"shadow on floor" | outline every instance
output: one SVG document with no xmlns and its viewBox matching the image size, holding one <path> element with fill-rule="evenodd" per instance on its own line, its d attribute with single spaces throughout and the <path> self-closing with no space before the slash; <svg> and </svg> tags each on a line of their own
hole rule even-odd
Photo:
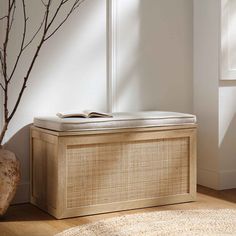
<svg viewBox="0 0 236 236">
<path fill-rule="evenodd" d="M 219 191 L 207 188 L 207 187 L 202 186 L 198 186 L 197 188 L 197 192 L 202 194 L 216 198 L 230 202 L 235 203 L 236 203 L 236 189 L 232 189 Z"/>
<path fill-rule="evenodd" d="M 212 198 L 208 198 L 204 197 L 204 200 L 198 200 L 194 203 L 186 203 L 171 205 L 155 207 L 151 208 L 139 209 L 129 211 L 125 211 L 122 213 L 116 212 L 108 214 L 100 214 L 100 218 L 104 218 L 116 216 L 116 215 L 131 214 L 138 212 L 143 212 L 159 210 L 170 210 L 189 209 L 191 208 L 196 209 L 209 207 L 210 203 L 215 203 L 211 206 L 217 207 L 219 202 L 214 200 L 214 198 L 222 200 L 226 202 L 236 203 L 236 189 L 227 190 L 219 191 L 213 190 L 202 186 L 198 186 L 198 193 L 204 196 L 208 196 Z M 53 221 L 57 223 L 63 222 L 67 224 L 72 225 L 85 224 L 98 218 L 96 215 L 84 217 L 78 217 L 61 220 L 57 220 L 45 212 L 34 206 L 30 204 L 21 204 L 19 205 L 13 205 L 9 208 L 7 213 L 4 218 L 0 219 L 0 224 L 6 222 L 10 222 L 45 221 Z M 221 206 L 225 206 L 227 209 L 228 205 L 221 202 Z"/>
<path fill-rule="evenodd" d="M 30 204 L 17 204 L 19 205 L 14 205 L 10 206 L 5 216 L 1 218 L 0 222 L 5 222 L 24 221 L 44 221 L 55 220 L 55 218 L 40 210 L 36 207 Z"/>
</svg>

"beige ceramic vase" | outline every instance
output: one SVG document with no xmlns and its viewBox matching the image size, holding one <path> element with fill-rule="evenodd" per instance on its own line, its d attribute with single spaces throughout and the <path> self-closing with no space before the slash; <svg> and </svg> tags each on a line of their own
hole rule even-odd
<svg viewBox="0 0 236 236">
<path fill-rule="evenodd" d="M 0 149 L 0 216 L 3 216 L 6 212 L 16 192 L 17 186 L 20 180 L 20 164 L 14 153 L 11 152 L 3 149 Z"/>
</svg>

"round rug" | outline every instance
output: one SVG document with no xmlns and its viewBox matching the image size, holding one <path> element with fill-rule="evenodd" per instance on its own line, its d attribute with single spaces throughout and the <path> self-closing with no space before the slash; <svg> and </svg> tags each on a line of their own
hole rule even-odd
<svg viewBox="0 0 236 236">
<path fill-rule="evenodd" d="M 236 210 L 206 210 L 188 210 L 166 211 L 161 211 L 146 213 L 129 215 L 103 220 L 97 222 L 75 227 L 58 234 L 55 236 L 128 236 L 145 236 L 184 235 L 236 235 Z"/>
</svg>

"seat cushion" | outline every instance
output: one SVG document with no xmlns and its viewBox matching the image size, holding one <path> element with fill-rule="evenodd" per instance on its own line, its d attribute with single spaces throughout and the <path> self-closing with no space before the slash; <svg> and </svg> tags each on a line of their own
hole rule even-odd
<svg viewBox="0 0 236 236">
<path fill-rule="evenodd" d="M 196 123 L 196 115 L 172 112 L 156 111 L 149 111 L 147 112 L 139 112 L 127 113 L 125 112 L 113 113 L 113 118 L 64 118 L 64 119 L 56 117 L 39 117 L 34 119 L 34 125 L 38 127 L 56 131 L 75 131 L 98 130 L 114 129 L 137 128 L 154 127 L 171 126 L 192 124 Z"/>
</svg>

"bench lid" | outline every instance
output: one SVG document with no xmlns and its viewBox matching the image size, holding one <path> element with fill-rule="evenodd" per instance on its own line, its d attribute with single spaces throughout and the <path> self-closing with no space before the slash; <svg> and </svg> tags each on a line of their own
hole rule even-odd
<svg viewBox="0 0 236 236">
<path fill-rule="evenodd" d="M 96 130 L 119 129 L 134 128 L 157 127 L 174 126 L 179 125 L 183 125 L 196 124 L 196 116 L 191 114 L 179 113 L 175 112 L 155 111 L 148 111 L 144 112 L 134 112 L 130 113 L 124 112 L 112 113 L 114 117 L 110 118 L 64 118 L 64 119 L 57 117 L 40 117 L 34 118 L 34 125 L 38 127 L 50 130 L 59 131 L 79 131 Z"/>
</svg>

